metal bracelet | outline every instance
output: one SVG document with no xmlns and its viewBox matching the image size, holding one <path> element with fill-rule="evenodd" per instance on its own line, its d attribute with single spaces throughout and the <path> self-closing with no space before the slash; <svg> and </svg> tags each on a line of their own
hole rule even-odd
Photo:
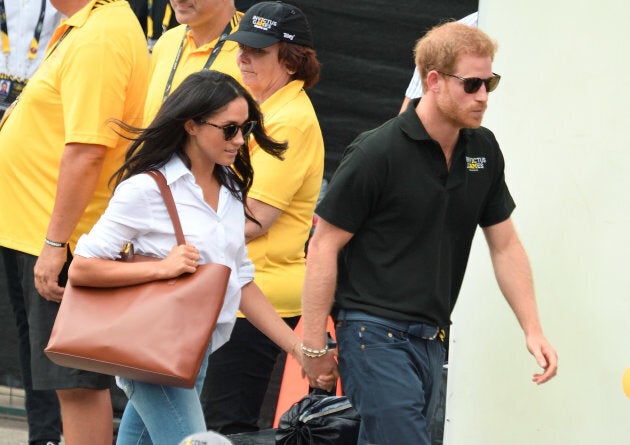
<svg viewBox="0 0 630 445">
<path fill-rule="evenodd" d="M 49 245 L 50 246 L 60 248 L 64 248 L 67 246 L 67 242 L 65 243 L 58 242 L 50 240 L 47 238 L 45 238 L 45 244 Z"/>
<path fill-rule="evenodd" d="M 301 351 L 304 356 L 311 358 L 318 358 L 324 356 L 328 351 L 328 345 L 327 345 L 322 349 L 312 349 L 307 347 L 303 344 L 301 344 Z"/>
</svg>

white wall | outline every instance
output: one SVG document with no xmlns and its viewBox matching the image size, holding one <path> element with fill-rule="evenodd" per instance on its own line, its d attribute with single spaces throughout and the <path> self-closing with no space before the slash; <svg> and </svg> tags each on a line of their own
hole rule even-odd
<svg viewBox="0 0 630 445">
<path fill-rule="evenodd" d="M 630 173 L 630 3 L 626 0 L 575 1 L 533 0 L 524 1 L 480 0 L 479 26 L 500 43 L 493 69 L 503 76 L 500 87 L 492 94 L 484 124 L 495 132 L 506 158 L 506 176 L 517 205 L 513 218 L 529 254 L 533 268 L 541 318 L 547 336 L 559 352 L 559 374 L 553 381 L 538 387 L 529 380 L 537 367 L 525 347 L 522 333 L 496 286 L 482 233 L 477 234 L 462 292 L 453 319 L 445 443 L 449 445 L 531 445 L 630 444 L 630 401 L 622 392 L 621 376 L 630 363 Z"/>
</svg>

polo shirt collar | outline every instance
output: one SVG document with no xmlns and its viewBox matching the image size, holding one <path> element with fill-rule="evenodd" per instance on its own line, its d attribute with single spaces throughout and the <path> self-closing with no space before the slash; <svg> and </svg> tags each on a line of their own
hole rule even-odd
<svg viewBox="0 0 630 445">
<path fill-rule="evenodd" d="M 427 132 L 423 124 L 419 118 L 415 110 L 421 98 L 413 99 L 412 103 L 407 108 L 399 117 L 400 119 L 400 128 L 411 138 L 415 140 L 427 140 L 434 141 Z M 470 129 L 460 129 L 458 139 L 456 146 L 465 146 L 470 133 Z"/>
<path fill-rule="evenodd" d="M 415 110 L 421 98 L 417 99 L 414 99 L 410 105 L 406 109 L 399 117 L 400 121 L 400 128 L 412 139 L 421 141 L 424 140 L 432 140 L 418 116 Z"/>
<path fill-rule="evenodd" d="M 102 2 L 102 0 L 92 0 L 81 9 L 71 16 L 65 19 L 61 20 L 62 25 L 68 26 L 79 27 L 83 26 L 86 22 L 91 12 L 94 8 L 97 2 Z"/>
<path fill-rule="evenodd" d="M 266 100 L 260 105 L 261 110 L 263 114 L 267 113 L 279 106 L 283 106 L 288 102 L 297 97 L 303 89 L 304 85 L 304 80 L 293 80 L 288 83 L 276 91 Z"/>
</svg>

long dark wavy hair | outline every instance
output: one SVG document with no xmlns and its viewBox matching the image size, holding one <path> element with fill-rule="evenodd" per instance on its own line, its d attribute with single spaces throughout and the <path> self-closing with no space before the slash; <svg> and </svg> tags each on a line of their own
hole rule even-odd
<svg viewBox="0 0 630 445">
<path fill-rule="evenodd" d="M 183 124 L 191 119 L 197 122 L 211 117 L 221 111 L 225 106 L 236 98 L 243 97 L 248 103 L 248 120 L 258 122 L 252 133 L 258 144 L 264 151 L 280 159 L 287 146 L 287 142 L 278 142 L 267 135 L 264 128 L 262 115 L 257 103 L 247 91 L 231 76 L 217 71 L 206 70 L 189 75 L 164 102 L 150 125 L 145 128 L 134 127 L 119 121 L 113 121 L 126 133 L 126 137 L 132 142 L 126 153 L 124 163 L 113 175 L 109 182 L 116 185 L 134 175 L 159 168 L 166 164 L 172 155 L 178 155 L 189 169 L 192 163 L 184 150 L 185 142 L 189 136 Z M 229 168 L 216 164 L 213 174 L 223 186 L 227 187 L 236 198 L 245 204 L 245 199 L 253 181 L 254 172 L 251 163 L 247 139 L 240 148 L 233 164 Z M 248 215 L 249 219 L 256 221 Z"/>
</svg>

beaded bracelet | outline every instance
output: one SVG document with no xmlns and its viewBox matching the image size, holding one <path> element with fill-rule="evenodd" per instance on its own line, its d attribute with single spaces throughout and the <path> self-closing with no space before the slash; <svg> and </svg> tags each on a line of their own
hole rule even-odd
<svg viewBox="0 0 630 445">
<path fill-rule="evenodd" d="M 67 243 L 63 243 L 50 240 L 47 238 L 45 238 L 45 244 L 46 244 L 53 247 L 61 248 L 65 248 L 67 245 Z"/>
<path fill-rule="evenodd" d="M 322 349 L 312 349 L 307 347 L 303 344 L 301 344 L 301 351 L 304 356 L 311 358 L 318 358 L 324 356 L 328 351 L 328 345 L 327 345 Z"/>
</svg>

